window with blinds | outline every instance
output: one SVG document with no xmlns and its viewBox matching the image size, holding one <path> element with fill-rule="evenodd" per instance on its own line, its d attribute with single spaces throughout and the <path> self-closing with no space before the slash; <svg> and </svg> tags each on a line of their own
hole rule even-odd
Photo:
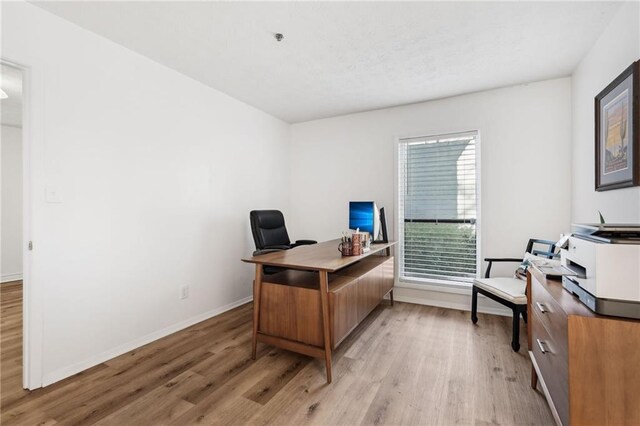
<svg viewBox="0 0 640 426">
<path fill-rule="evenodd" d="M 399 180 L 398 199 L 399 215 L 398 234 L 400 241 L 399 278 L 404 281 L 428 281 L 471 282 L 477 275 L 477 210 L 476 159 L 477 131 L 439 136 L 400 139 L 398 163 Z"/>
</svg>

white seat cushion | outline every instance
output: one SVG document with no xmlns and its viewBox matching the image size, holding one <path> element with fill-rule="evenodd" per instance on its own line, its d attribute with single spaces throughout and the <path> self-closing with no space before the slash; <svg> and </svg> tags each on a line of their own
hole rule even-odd
<svg viewBox="0 0 640 426">
<path fill-rule="evenodd" d="M 527 298 L 525 294 L 526 282 L 517 278 L 505 277 L 498 277 L 494 278 L 474 279 L 474 284 L 478 287 L 499 297 L 506 300 L 519 305 L 527 303 Z"/>
</svg>

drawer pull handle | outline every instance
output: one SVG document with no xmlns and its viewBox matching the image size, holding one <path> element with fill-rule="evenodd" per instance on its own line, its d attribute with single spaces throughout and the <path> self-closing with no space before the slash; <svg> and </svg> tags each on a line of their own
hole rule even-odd
<svg viewBox="0 0 640 426">
<path fill-rule="evenodd" d="M 548 312 L 546 308 L 542 303 L 538 302 L 536 302 L 536 306 L 537 306 L 541 313 L 543 313 L 543 314 Z"/>
<path fill-rule="evenodd" d="M 541 341 L 540 339 L 536 339 L 538 345 L 542 354 L 546 354 L 551 351 L 545 348 L 545 342 Z"/>
</svg>

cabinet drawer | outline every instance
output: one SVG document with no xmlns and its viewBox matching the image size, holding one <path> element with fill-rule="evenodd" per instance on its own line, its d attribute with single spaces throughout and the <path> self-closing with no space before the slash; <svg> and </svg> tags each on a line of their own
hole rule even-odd
<svg viewBox="0 0 640 426">
<path fill-rule="evenodd" d="M 531 309 L 539 319 L 548 335 L 552 338 L 555 343 L 555 351 L 566 357 L 568 353 L 568 348 L 567 315 L 538 280 L 532 275 L 531 284 L 532 293 L 531 298 Z M 535 345 L 535 339 L 531 341 Z"/>
<path fill-rule="evenodd" d="M 532 335 L 532 352 L 550 396 L 554 406 L 563 424 L 568 426 L 569 422 L 568 367 L 566 354 L 562 354 L 557 343 L 547 332 L 540 317 L 544 315 L 534 311 L 534 315 L 530 318 Z"/>
</svg>

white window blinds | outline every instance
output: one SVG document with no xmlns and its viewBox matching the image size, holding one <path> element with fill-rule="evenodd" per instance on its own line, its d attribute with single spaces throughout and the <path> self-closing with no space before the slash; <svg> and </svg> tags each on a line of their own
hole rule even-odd
<svg viewBox="0 0 640 426">
<path fill-rule="evenodd" d="M 398 233 L 400 241 L 400 279 L 412 281 L 429 280 L 440 280 L 470 282 L 477 276 L 477 240 L 476 235 L 477 217 L 476 156 L 477 131 L 457 134 L 405 139 L 400 140 L 398 160 L 399 182 L 398 199 L 399 215 Z"/>
</svg>

